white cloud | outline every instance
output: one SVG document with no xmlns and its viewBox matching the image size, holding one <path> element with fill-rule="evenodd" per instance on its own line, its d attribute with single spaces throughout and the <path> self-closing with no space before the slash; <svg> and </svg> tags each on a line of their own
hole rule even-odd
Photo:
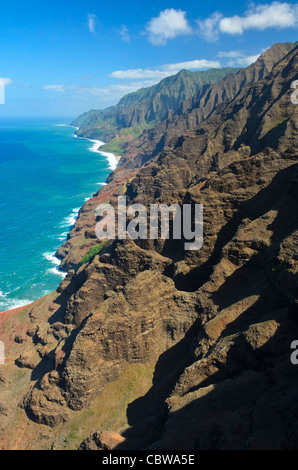
<svg viewBox="0 0 298 470">
<path fill-rule="evenodd" d="M 197 60 L 181 62 L 173 64 L 168 64 L 164 66 L 167 70 L 171 71 L 175 70 L 175 71 L 184 69 L 193 70 L 201 69 L 206 68 L 215 68 L 220 67 L 220 65 L 219 61 L 212 61 L 204 59 L 195 59 Z"/>
<path fill-rule="evenodd" d="M 231 66 L 237 66 L 246 67 L 253 63 L 257 61 L 257 60 L 260 56 L 260 54 L 256 54 L 258 55 L 247 56 L 239 57 L 235 60 L 234 61 L 230 61 L 228 65 Z"/>
<path fill-rule="evenodd" d="M 227 65 L 231 67 L 239 66 L 242 67 L 246 67 L 255 62 L 260 56 L 260 54 L 252 55 L 245 55 L 240 51 L 221 51 L 218 53 L 218 57 L 230 59 Z"/>
<path fill-rule="evenodd" d="M 151 86 L 157 83 L 162 79 L 175 74 L 184 69 L 194 70 L 210 68 L 216 68 L 220 67 L 220 62 L 203 59 L 196 59 L 191 61 L 187 61 L 171 64 L 165 64 L 153 69 L 141 69 L 122 70 L 116 71 L 110 74 L 110 77 L 123 80 L 131 80 L 128 82 L 116 83 L 103 86 L 89 86 L 78 84 L 74 85 L 54 84 L 49 84 L 42 87 L 43 90 L 53 92 L 59 94 L 70 92 L 74 95 L 87 96 L 96 96 L 106 100 L 114 100 L 119 99 L 124 95 L 135 91 L 139 89 Z"/>
<path fill-rule="evenodd" d="M 97 19 L 96 15 L 94 14 L 88 14 L 87 17 L 88 21 L 88 25 L 89 31 L 93 34 L 95 34 Z"/>
<path fill-rule="evenodd" d="M 240 51 L 221 51 L 216 55 L 221 58 L 237 58 L 243 55 L 242 54 Z"/>
<path fill-rule="evenodd" d="M 138 68 L 140 69 L 119 70 L 111 73 L 110 76 L 114 78 L 121 79 L 146 79 L 151 78 L 160 80 L 169 76 L 177 73 L 183 69 L 191 70 L 195 70 L 207 68 L 219 68 L 221 64 L 219 61 L 211 61 L 204 59 L 195 60 L 163 65 L 156 69 L 144 69 Z"/>
<path fill-rule="evenodd" d="M 252 3 L 250 8 L 245 12 L 243 16 L 224 17 L 221 13 L 216 12 L 210 17 L 204 20 L 198 20 L 199 29 L 201 34 L 209 41 L 213 41 L 218 39 L 220 33 L 235 35 L 242 35 L 245 31 L 250 29 L 263 30 L 270 28 L 275 28 L 282 29 L 297 26 L 298 24 L 298 4 L 291 4 L 287 2 L 282 3 L 277 1 L 263 5 L 257 5 Z"/>
<path fill-rule="evenodd" d="M 76 91 L 80 94 L 85 93 L 103 97 L 106 96 L 109 98 L 120 98 L 124 95 L 135 91 L 141 88 L 148 87 L 156 83 L 155 81 L 147 80 L 146 81 L 126 83 L 124 84 L 111 84 L 104 87 L 79 87 Z"/>
<path fill-rule="evenodd" d="M 112 84 L 105 86 L 99 87 L 95 86 L 73 85 L 46 85 L 41 88 L 47 91 L 51 91 L 59 94 L 60 93 L 72 92 L 78 95 L 91 95 L 101 97 L 107 97 L 108 99 L 112 99 L 121 98 L 125 94 L 130 93 L 144 87 L 149 87 L 157 82 L 153 80 L 145 80 L 143 81 L 139 81 L 127 83 L 117 84 Z"/>
<path fill-rule="evenodd" d="M 220 28 L 221 32 L 231 34 L 243 34 L 244 31 L 248 29 L 255 29 L 262 30 L 273 27 L 282 29 L 296 25 L 298 20 L 298 4 L 295 5 L 287 3 L 274 2 L 267 5 L 254 5 L 247 11 L 243 17 L 236 16 L 221 19 L 220 24 Z"/>
<path fill-rule="evenodd" d="M 160 79 L 164 78 L 169 75 L 169 73 L 161 70 L 155 69 L 143 69 L 139 68 L 141 69 L 135 69 L 121 70 L 115 71 L 110 74 L 110 77 L 120 79 L 146 79 L 151 78 Z"/>
<path fill-rule="evenodd" d="M 197 21 L 199 28 L 200 34 L 208 41 L 212 42 L 217 40 L 219 36 L 219 23 L 223 16 L 220 12 L 214 12 L 210 17 L 204 20 L 197 20 Z"/>
<path fill-rule="evenodd" d="M 42 89 L 49 91 L 53 91 L 59 93 L 63 93 L 70 90 L 74 90 L 75 86 L 67 86 L 59 84 L 54 84 L 52 85 L 47 85 L 42 87 Z"/>
<path fill-rule="evenodd" d="M 128 42 L 130 42 L 130 35 L 128 31 L 128 27 L 127 29 L 126 25 L 122 25 L 120 32 L 119 32 L 121 37 L 123 41 Z"/>
<path fill-rule="evenodd" d="M 146 31 L 148 32 L 150 42 L 155 45 L 165 45 L 168 39 L 173 39 L 178 36 L 191 34 L 192 31 L 187 19 L 186 18 L 186 12 L 171 8 L 165 10 L 160 13 L 158 17 L 152 18 L 148 23 L 146 27 Z"/>
<path fill-rule="evenodd" d="M 0 77 L 0 86 L 6 86 L 11 84 L 14 82 L 9 78 L 4 78 Z"/>
</svg>

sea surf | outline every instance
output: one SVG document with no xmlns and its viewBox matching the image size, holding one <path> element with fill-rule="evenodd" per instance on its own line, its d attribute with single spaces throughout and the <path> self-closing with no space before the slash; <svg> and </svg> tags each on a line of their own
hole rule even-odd
<svg viewBox="0 0 298 470">
<path fill-rule="evenodd" d="M 117 166 L 117 160 L 114 155 L 99 151 L 104 142 L 75 137 L 75 128 L 62 122 L 61 119 L 16 120 L 0 120 L 0 210 L 1 218 L 0 243 L 0 312 L 27 304 L 57 288 L 65 274 L 59 268 L 60 261 L 55 257 L 55 252 L 64 241 L 74 224 L 79 212 L 79 208 L 104 184 L 109 174 Z"/>
</svg>

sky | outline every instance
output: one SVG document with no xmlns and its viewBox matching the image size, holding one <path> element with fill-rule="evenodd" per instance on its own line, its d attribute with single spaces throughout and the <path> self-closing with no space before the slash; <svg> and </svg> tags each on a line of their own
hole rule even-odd
<svg viewBox="0 0 298 470">
<path fill-rule="evenodd" d="M 294 1 L 259 1 L 255 2 L 236 0 L 219 1 L 181 0 L 119 1 L 95 0 L 73 1 L 49 0 L 38 1 L 26 0 L 0 0 L 0 88 L 5 89 L 5 104 L 0 104 L 0 117 L 62 116 L 73 117 L 91 109 L 102 109 L 117 103 L 122 96 L 143 87 L 151 86 L 167 76 L 172 75 L 183 69 L 194 71 L 217 67 L 244 67 L 255 61 L 259 55 L 276 42 L 297 41 L 298 3 Z"/>
</svg>

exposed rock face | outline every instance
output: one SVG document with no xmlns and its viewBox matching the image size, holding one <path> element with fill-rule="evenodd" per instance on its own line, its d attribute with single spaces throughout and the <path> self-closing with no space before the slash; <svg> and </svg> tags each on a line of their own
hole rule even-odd
<svg viewBox="0 0 298 470">
<path fill-rule="evenodd" d="M 133 139 L 145 129 L 175 114 L 183 114 L 192 104 L 197 92 L 206 85 L 215 83 L 229 74 L 237 71 L 237 69 L 229 68 L 211 69 L 206 71 L 194 72 L 183 70 L 173 76 L 166 78 L 156 85 L 142 89 L 124 96 L 116 106 L 108 108 L 102 111 L 93 110 L 77 118 L 72 124 L 79 127 L 78 135 L 85 137 L 95 138 L 99 138 L 107 142 L 114 141 L 114 144 L 120 141 L 120 146 Z"/>
<path fill-rule="evenodd" d="M 63 258 L 62 267 L 69 268 L 78 267 L 80 260 L 96 242 L 94 230 L 94 211 L 98 204 L 105 202 L 113 202 L 117 196 L 126 193 L 134 199 L 137 194 L 131 192 L 136 184 L 141 196 L 141 203 L 160 201 L 162 193 L 164 203 L 174 201 L 181 189 L 185 191 L 196 173 L 201 180 L 209 172 L 218 170 L 242 157 L 258 152 L 268 146 L 275 149 L 294 148 L 297 129 L 297 122 L 293 107 L 289 106 L 292 82 L 295 78 L 297 59 L 295 55 L 286 65 L 280 60 L 293 45 L 288 44 L 274 46 L 261 56 L 256 63 L 237 73 L 229 76 L 206 90 L 202 89 L 203 96 L 196 99 L 197 103 L 189 113 L 171 122 L 161 123 L 135 141 L 122 159 L 118 168 L 109 178 L 110 184 L 99 191 L 96 196 L 85 204 L 81 210 L 76 226 L 70 234 L 69 239 L 56 254 Z M 137 175 L 134 169 L 148 162 Z M 279 63 L 271 74 L 274 58 Z M 152 159 L 160 148 L 165 150 Z M 163 142 L 161 147 L 158 142 L 162 136 Z M 194 119 L 190 117 L 195 113 L 198 117 Z M 167 190 L 169 197 L 164 197 Z M 258 80 L 265 75 L 266 79 Z M 147 139 L 150 145 L 147 150 Z M 144 145 L 140 142 L 144 138 Z"/>
<path fill-rule="evenodd" d="M 59 252 L 70 271 L 56 292 L 38 301 L 16 316 L 6 314 L 5 340 L 10 361 L 3 373 L 3 384 L 9 380 L 13 387 L 5 386 L 1 403 L 12 403 L 4 413 L 0 411 L 0 435 L 3 448 L 50 448 L 111 449 L 140 449 L 145 447 L 167 449 L 293 449 L 298 447 L 297 413 L 297 369 L 290 362 L 290 344 L 298 338 L 297 308 L 298 288 L 298 210 L 297 108 L 290 101 L 290 84 L 298 78 L 297 48 L 283 58 L 280 45 L 266 56 L 267 71 L 258 64 L 249 68 L 250 80 L 238 85 L 238 92 L 200 118 L 193 128 L 170 140 L 164 149 L 140 168 L 113 174 L 110 183 L 83 207 L 74 230 Z M 94 210 L 101 201 L 115 203 L 118 194 L 125 194 L 130 203 L 204 204 L 204 244 L 200 251 L 183 251 L 183 240 L 142 241 L 120 240 L 111 241 L 86 264 L 80 265 L 80 261 L 90 247 L 97 243 L 94 233 Z M 16 423 L 22 430 L 16 436 Z"/>
<path fill-rule="evenodd" d="M 125 149 L 125 153 L 119 166 L 109 179 L 124 174 L 134 168 L 140 167 L 145 163 L 170 145 L 172 139 L 181 135 L 190 130 L 196 129 L 199 124 L 210 116 L 212 112 L 217 110 L 218 106 L 224 103 L 228 103 L 233 100 L 244 86 L 263 79 L 271 72 L 273 68 L 290 50 L 294 48 L 294 44 L 290 43 L 276 44 L 262 55 L 254 64 L 233 74 L 230 74 L 215 84 L 203 86 L 197 93 L 193 99 L 191 105 L 187 107 L 182 115 L 175 114 L 169 118 L 163 120 L 151 129 L 147 129 L 137 138 L 126 144 Z"/>
<path fill-rule="evenodd" d="M 87 440 L 83 442 L 79 448 L 79 450 L 112 450 L 122 444 L 126 440 L 122 436 L 116 433 L 105 431 L 107 432 L 97 432 L 91 435 Z"/>
<path fill-rule="evenodd" d="M 181 293 L 175 289 L 174 282 L 155 270 L 147 271 L 138 274 L 124 286 L 111 294 L 106 300 L 97 298 L 97 305 L 100 305 L 100 312 L 91 313 L 90 301 L 94 305 L 94 298 L 89 296 L 89 308 L 84 304 L 85 319 L 80 308 L 80 318 L 76 315 L 66 319 L 75 323 L 78 328 L 70 351 L 67 351 L 67 341 L 56 349 L 55 358 L 59 352 L 58 368 L 46 374 L 32 391 L 27 403 L 27 413 L 37 421 L 50 425 L 56 425 L 67 417 L 66 405 L 73 410 L 79 410 L 88 405 L 91 399 L 111 381 L 116 380 L 125 366 L 130 363 L 156 361 L 160 355 L 181 340 L 196 320 L 194 305 L 195 297 L 189 293 Z M 52 404 L 57 408 L 58 402 L 61 413 L 52 410 Z M 152 298 L 152 291 L 157 295 Z"/>
</svg>

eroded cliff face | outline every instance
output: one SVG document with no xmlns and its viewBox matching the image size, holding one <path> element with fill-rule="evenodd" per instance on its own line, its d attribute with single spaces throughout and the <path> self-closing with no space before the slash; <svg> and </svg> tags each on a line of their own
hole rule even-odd
<svg viewBox="0 0 298 470">
<path fill-rule="evenodd" d="M 151 129 L 145 129 L 143 133 L 135 139 L 130 141 L 124 145 L 125 154 L 122 158 L 121 163 L 114 173 L 110 177 L 110 179 L 124 174 L 132 169 L 138 168 L 163 150 L 168 148 L 171 144 L 172 139 L 180 136 L 190 130 L 196 129 L 200 123 L 209 117 L 222 104 L 231 102 L 237 95 L 244 86 L 263 79 L 271 72 L 273 68 L 284 56 L 294 48 L 294 44 L 290 43 L 276 44 L 262 54 L 256 62 L 245 69 L 242 69 L 235 73 L 226 75 L 228 76 L 211 85 L 206 84 L 199 90 L 185 109 L 183 113 L 173 115 L 163 120 Z"/>
<path fill-rule="evenodd" d="M 172 203 L 176 201 L 181 202 L 189 186 L 194 184 L 192 180 L 203 181 L 208 174 L 244 157 L 257 153 L 267 147 L 283 151 L 288 148 L 293 149 L 297 144 L 296 140 L 297 124 L 294 106 L 290 106 L 291 84 L 296 75 L 297 61 L 295 52 L 283 62 L 282 59 L 291 45 L 277 45 L 268 50 L 256 63 L 212 86 L 207 95 L 214 95 L 207 113 L 208 119 L 200 121 L 188 130 L 183 128 L 178 136 L 173 137 L 170 126 L 163 130 L 167 145 L 157 154 L 149 152 L 148 160 L 139 170 L 128 168 L 135 165 L 140 166 L 129 152 L 121 161 L 118 169 L 110 174 L 108 186 L 103 188 L 89 201 L 81 209 L 78 220 L 67 241 L 56 254 L 62 258 L 62 268 L 77 268 L 81 259 L 97 241 L 94 230 L 95 220 L 94 211 L 99 204 L 106 202 L 115 203 L 117 196 L 126 194 L 130 200 L 146 204 L 156 202 Z M 201 114 L 210 103 L 209 99 L 202 103 L 200 99 L 194 111 Z M 140 156 L 147 155 L 142 145 L 135 150 Z M 272 73 L 273 58 L 275 55 L 276 65 Z M 188 113 L 182 120 L 184 124 L 189 118 Z M 155 145 L 157 141 L 153 138 L 149 140 Z M 266 79 L 258 80 L 265 75 Z M 125 160 L 129 161 L 128 167 Z"/>
<path fill-rule="evenodd" d="M 191 107 L 198 91 L 204 86 L 217 82 L 226 76 L 237 71 L 239 69 L 227 68 L 220 69 L 212 69 L 204 71 L 192 72 L 185 70 L 180 71 L 178 74 L 165 78 L 159 83 L 150 87 L 140 89 L 123 97 L 117 105 L 100 111 L 93 110 L 78 117 L 72 124 L 77 127 L 79 136 L 99 139 L 109 143 L 108 146 L 102 148 L 111 150 L 114 148 L 122 155 L 126 144 L 134 139 L 142 133 L 144 129 L 151 128 L 161 121 L 168 118 L 174 114 L 182 114 Z"/>
<path fill-rule="evenodd" d="M 215 107 L 208 117 L 178 137 L 172 138 L 164 149 L 140 168 L 114 174 L 109 184 L 99 191 L 81 210 L 76 226 L 59 252 L 69 272 L 57 291 L 23 309 L 0 316 L 1 328 L 7 351 L 7 363 L 0 370 L 0 431 L 2 448 L 80 448 L 104 449 L 108 448 L 215 449 L 298 448 L 296 389 L 297 385 L 297 369 L 290 363 L 291 343 L 298 338 L 297 274 L 298 210 L 297 108 L 290 100 L 290 85 L 297 77 L 297 48 L 284 57 L 278 57 L 270 73 L 244 84 L 233 98 Z M 116 203 L 116 197 L 124 193 L 130 203 L 200 203 L 204 205 L 204 242 L 201 250 L 189 252 L 183 250 L 183 240 L 149 241 L 117 240 L 108 242 L 88 263 L 80 265 L 81 259 L 96 242 L 94 210 L 100 202 Z"/>
</svg>

